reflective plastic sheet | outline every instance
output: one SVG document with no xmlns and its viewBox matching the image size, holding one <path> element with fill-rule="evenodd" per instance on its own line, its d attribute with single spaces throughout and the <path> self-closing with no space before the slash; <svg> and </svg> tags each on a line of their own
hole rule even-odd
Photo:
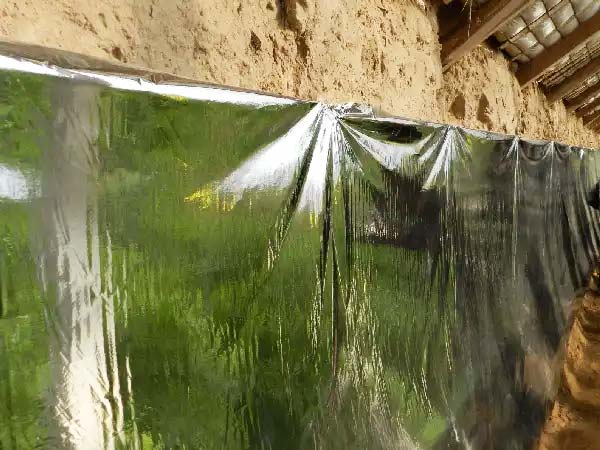
<svg viewBox="0 0 600 450">
<path fill-rule="evenodd" d="M 573 297 L 582 288 L 598 254 L 599 216 L 585 201 L 600 177 L 600 157 L 595 153 L 550 142 L 535 142 L 434 124 L 374 116 L 368 108 L 355 105 L 330 106 L 211 87 L 161 85 L 108 75 L 71 71 L 5 58 L 0 80 L 0 448 L 137 449 L 203 448 L 452 449 L 529 449 L 539 436 L 556 392 L 556 364 Z"/>
</svg>

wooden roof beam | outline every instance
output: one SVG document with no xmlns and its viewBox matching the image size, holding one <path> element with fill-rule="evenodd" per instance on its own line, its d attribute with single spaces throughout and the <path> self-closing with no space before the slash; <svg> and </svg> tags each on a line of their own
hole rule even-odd
<svg viewBox="0 0 600 450">
<path fill-rule="evenodd" d="M 528 63 L 520 65 L 516 75 L 520 83 L 523 87 L 528 85 L 539 78 L 543 73 L 591 37 L 600 30 L 600 11 L 586 21 L 581 23 L 573 32 L 567 35 L 545 50 L 538 56 Z"/>
<path fill-rule="evenodd" d="M 575 74 L 568 78 L 558 85 L 554 87 L 547 93 L 547 97 L 550 102 L 554 102 L 561 99 L 578 87 L 580 87 L 587 79 L 600 72 L 600 57 L 593 60 L 587 65 L 582 68 L 577 70 Z"/>
<path fill-rule="evenodd" d="M 507 21 L 515 16 L 532 1 L 530 0 L 490 0 L 469 13 L 468 7 L 464 8 L 463 16 L 458 20 L 461 22 L 459 27 L 442 40 L 442 62 L 444 69 L 474 49 L 493 34 Z"/>
<path fill-rule="evenodd" d="M 577 117 L 583 117 L 588 115 L 596 110 L 600 105 L 600 97 L 598 97 L 587 105 L 576 112 Z"/>
<path fill-rule="evenodd" d="M 592 115 L 585 117 L 583 120 L 584 125 L 589 127 L 593 127 L 596 125 L 600 123 L 600 111 L 598 111 Z"/>
<path fill-rule="evenodd" d="M 600 95 L 600 83 L 597 84 L 590 87 L 580 94 L 571 100 L 566 104 L 567 110 L 570 112 L 574 111 L 584 105 L 592 98 L 596 96 Z"/>
</svg>

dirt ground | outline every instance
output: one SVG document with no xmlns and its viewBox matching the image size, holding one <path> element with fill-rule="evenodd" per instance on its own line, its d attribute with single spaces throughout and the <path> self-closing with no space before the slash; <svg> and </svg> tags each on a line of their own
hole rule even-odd
<svg viewBox="0 0 600 450">
<path fill-rule="evenodd" d="M 558 394 L 551 408 L 550 414 L 542 431 L 536 450 L 600 450 L 600 296 L 597 291 L 589 290 L 574 301 L 574 312 L 565 346 L 565 353 L 559 383 Z"/>
<path fill-rule="evenodd" d="M 444 73 L 441 68 L 437 21 L 433 8 L 424 0 L 38 0 L 0 0 L 0 36 L 14 40 L 36 43 L 118 60 L 135 65 L 217 83 L 330 102 L 350 101 L 367 102 L 383 112 L 410 118 L 438 121 L 536 138 L 552 139 L 578 146 L 600 148 L 600 136 L 584 128 L 582 122 L 567 112 L 561 103 L 550 105 L 536 87 L 521 90 L 505 59 L 495 51 L 482 47 Z"/>
</svg>

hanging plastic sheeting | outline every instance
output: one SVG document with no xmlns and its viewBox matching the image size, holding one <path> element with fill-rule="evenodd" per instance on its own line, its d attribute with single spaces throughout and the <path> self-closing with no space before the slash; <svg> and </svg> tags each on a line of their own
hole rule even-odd
<svg viewBox="0 0 600 450">
<path fill-rule="evenodd" d="M 599 155 L 550 142 L 534 142 L 447 126 L 374 116 L 368 108 L 350 105 L 336 107 L 214 87 L 163 85 L 111 75 L 70 70 L 4 57 L 0 76 L 0 444 L 3 449 L 43 447 L 76 449 L 219 448 L 529 449 L 539 435 L 556 390 L 555 366 L 572 299 L 598 256 L 598 217 L 585 200 L 600 177 Z"/>
</svg>

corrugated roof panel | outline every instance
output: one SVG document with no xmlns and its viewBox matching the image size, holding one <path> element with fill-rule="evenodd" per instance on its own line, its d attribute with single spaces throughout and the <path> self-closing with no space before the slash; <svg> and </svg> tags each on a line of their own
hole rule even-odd
<svg viewBox="0 0 600 450">
<path fill-rule="evenodd" d="M 600 0 L 535 0 L 516 17 L 505 24 L 495 35 L 496 39 L 500 42 L 500 47 L 512 61 L 522 64 L 529 62 L 541 53 L 545 49 L 557 43 L 565 36 L 573 32 L 579 25 L 600 12 Z M 546 88 L 551 88 L 559 84 L 595 59 L 600 57 L 600 30 L 593 37 L 558 62 L 541 77 L 539 81 Z M 592 85 L 600 81 L 596 75 L 585 82 L 582 88 L 571 94 L 566 98 L 573 98 Z M 479 5 L 486 1 L 478 0 Z"/>
<path fill-rule="evenodd" d="M 552 46 L 577 29 L 579 25 L 600 13 L 600 0 L 531 0 L 530 4 L 516 17 L 508 21 L 495 33 L 495 37 L 500 44 L 501 48 L 510 60 L 518 64 L 527 64 L 547 48 Z M 579 71 L 592 61 L 600 58 L 600 29 L 597 33 L 556 63 L 539 78 L 539 82 L 547 89 L 551 89 Z M 570 101 L 581 94 L 590 87 L 600 83 L 600 72 L 583 81 L 582 86 L 569 93 L 565 98 Z M 478 4 L 486 4 L 488 0 L 474 0 Z M 465 3 L 469 0 L 461 0 Z"/>
</svg>

